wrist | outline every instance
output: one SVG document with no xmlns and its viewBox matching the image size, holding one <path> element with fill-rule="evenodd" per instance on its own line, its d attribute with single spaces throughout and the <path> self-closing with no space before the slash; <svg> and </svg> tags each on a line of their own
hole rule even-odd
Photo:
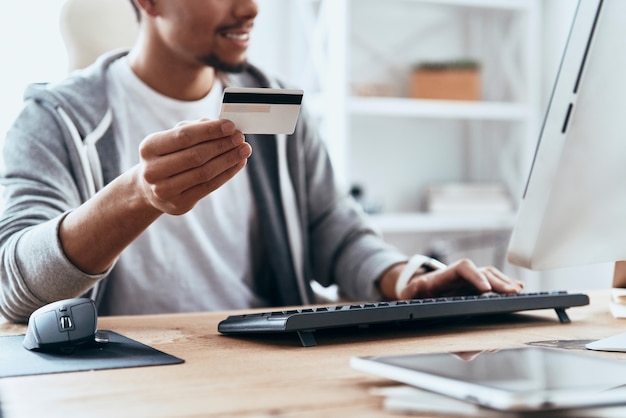
<svg viewBox="0 0 626 418">
<path fill-rule="evenodd" d="M 395 284 L 395 299 L 401 299 L 402 292 L 414 276 L 445 268 L 446 265 L 433 258 L 426 256 L 417 254 L 417 255 L 412 256 L 402 270 Z"/>
</svg>

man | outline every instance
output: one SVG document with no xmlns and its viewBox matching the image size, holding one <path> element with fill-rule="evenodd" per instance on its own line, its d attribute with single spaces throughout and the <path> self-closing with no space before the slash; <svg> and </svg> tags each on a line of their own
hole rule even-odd
<svg viewBox="0 0 626 418">
<path fill-rule="evenodd" d="M 314 279 L 324 285 L 337 284 L 344 295 L 352 299 L 401 298 L 494 291 L 508 293 L 520 292 L 521 285 L 492 267 L 477 268 L 470 260 L 462 260 L 443 269 L 428 272 L 420 257 L 407 264 L 407 257 L 385 244 L 370 228 L 359 210 L 337 189 L 324 145 L 303 111 L 294 134 L 286 138 L 263 135 L 244 135 L 229 121 L 216 119 L 224 86 L 276 87 L 282 85 L 245 62 L 250 34 L 258 9 L 254 0 L 135 0 L 140 26 L 138 41 L 129 52 L 106 54 L 96 64 L 56 85 L 29 87 L 23 111 L 7 135 L 4 152 L 5 209 L 0 224 L 1 286 L 0 313 L 11 321 L 26 321 L 33 309 L 53 301 L 90 293 L 97 300 L 100 315 L 191 311 L 302 304 L 315 301 L 309 282 Z"/>
</svg>

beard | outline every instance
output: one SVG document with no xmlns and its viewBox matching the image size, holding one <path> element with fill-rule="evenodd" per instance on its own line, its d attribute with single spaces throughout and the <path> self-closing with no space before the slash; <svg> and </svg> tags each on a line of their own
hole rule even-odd
<svg viewBox="0 0 626 418">
<path fill-rule="evenodd" d="M 227 63 L 221 60 L 220 58 L 213 54 L 212 54 L 198 58 L 201 62 L 206 65 L 214 68 L 217 72 L 234 73 L 240 73 L 248 68 L 248 63 L 246 60 L 236 63 Z"/>
</svg>

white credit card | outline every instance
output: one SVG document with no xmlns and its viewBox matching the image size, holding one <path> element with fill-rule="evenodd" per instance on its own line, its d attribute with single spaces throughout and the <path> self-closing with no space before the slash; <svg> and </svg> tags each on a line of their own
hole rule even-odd
<svg viewBox="0 0 626 418">
<path fill-rule="evenodd" d="M 228 87 L 224 91 L 219 119 L 230 119 L 243 134 L 290 134 L 294 132 L 300 109 L 304 91 L 298 90 L 263 88 L 246 88 Z"/>
</svg>

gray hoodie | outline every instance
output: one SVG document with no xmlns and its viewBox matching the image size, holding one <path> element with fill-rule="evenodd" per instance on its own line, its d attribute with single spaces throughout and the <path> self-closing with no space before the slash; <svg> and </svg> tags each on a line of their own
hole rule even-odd
<svg viewBox="0 0 626 418">
<path fill-rule="evenodd" d="M 11 321 L 25 322 L 35 308 L 56 300 L 89 294 L 98 302 L 105 289 L 109 271 L 99 275 L 88 275 L 76 268 L 65 256 L 57 233 L 63 217 L 120 174 L 117 140 L 114 135 L 113 123 L 106 96 L 105 73 L 109 64 L 126 52 L 116 52 L 101 57 L 94 65 L 74 73 L 58 84 L 32 85 L 26 91 L 24 108 L 7 135 L 4 147 L 4 171 L 0 179 L 4 192 L 4 209 L 0 222 L 0 314 Z M 391 265 L 406 260 L 405 256 L 383 242 L 348 196 L 338 190 L 326 149 L 315 128 L 303 109 L 294 134 L 282 142 L 272 135 L 245 135 L 254 152 L 248 163 L 249 176 L 261 226 L 262 244 L 267 254 L 263 280 L 274 289 L 271 302 L 274 306 L 307 304 L 315 300 L 309 281 L 315 280 L 324 286 L 336 284 L 346 297 L 359 300 L 373 300 L 379 297 L 373 282 Z M 282 86 L 277 80 L 270 79 L 253 66 L 245 73 L 228 76 L 227 85 L 258 87 Z M 293 207 L 283 205 L 280 176 L 290 176 L 296 203 Z M 279 172 L 279 157 L 287 159 L 288 174 Z"/>
</svg>

